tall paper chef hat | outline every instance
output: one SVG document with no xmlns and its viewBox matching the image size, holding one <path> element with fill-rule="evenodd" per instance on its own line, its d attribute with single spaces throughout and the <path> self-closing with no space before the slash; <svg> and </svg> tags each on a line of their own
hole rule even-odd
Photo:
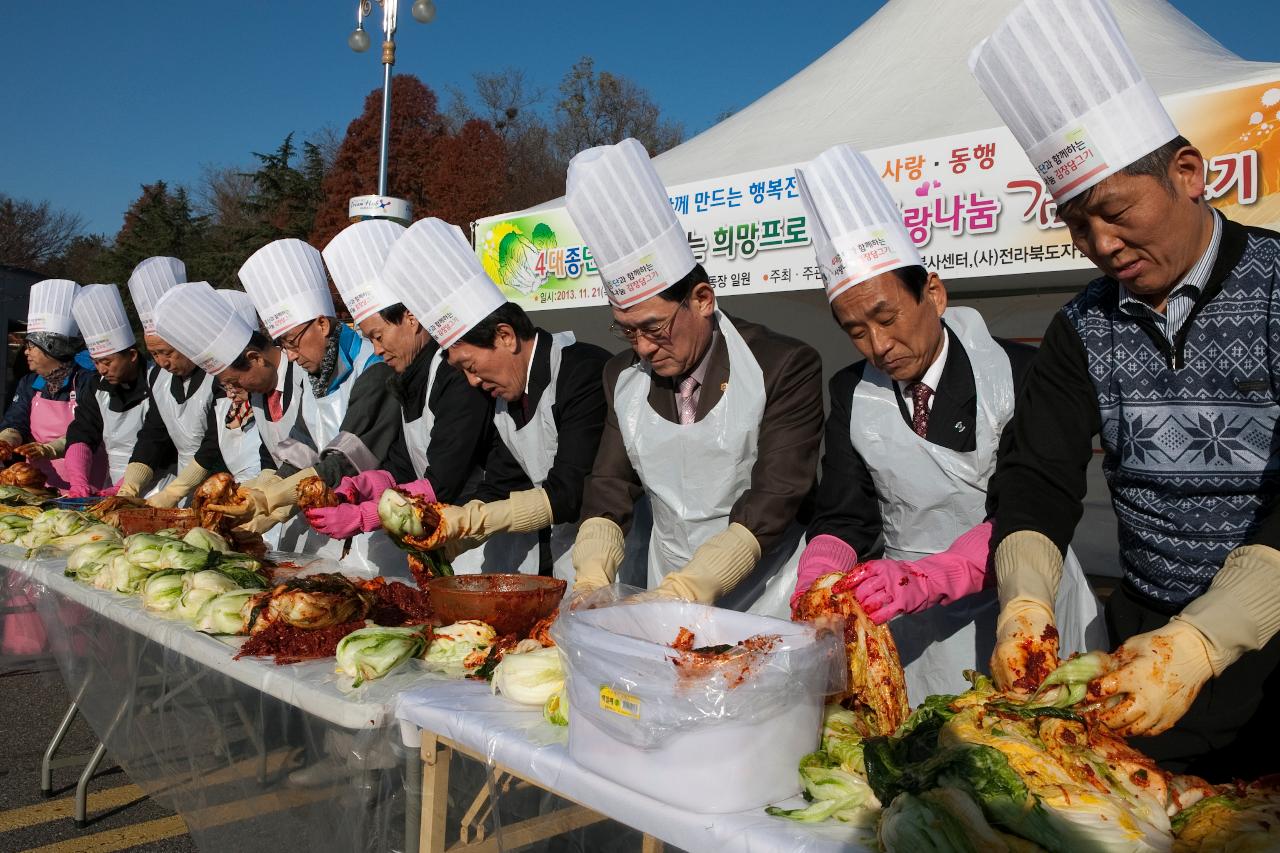
<svg viewBox="0 0 1280 853">
<path fill-rule="evenodd" d="M 827 149 L 811 162 L 796 168 L 797 184 L 806 209 L 816 257 L 823 276 L 829 301 L 833 301 L 846 290 L 874 276 L 907 266 L 923 266 L 923 262 L 903 224 L 901 212 L 875 169 L 865 156 L 846 143 Z"/>
<path fill-rule="evenodd" d="M 507 301 L 501 290 L 489 277 L 460 229 L 434 217 L 414 222 L 391 248 L 380 276 L 399 301 L 403 302 L 441 347 L 448 348 L 474 326 Z"/>
<path fill-rule="evenodd" d="M 1061 205 L 1178 136 L 1177 130 L 1132 55 L 1107 4 L 1101 0 L 1025 0 L 970 54 L 969 65 L 981 88 L 1030 159 L 1055 200 Z"/>
<path fill-rule="evenodd" d="M 186 282 L 186 272 L 184 263 L 178 258 L 158 256 L 146 259 L 135 267 L 128 281 L 129 292 L 145 335 L 155 334 L 154 306 L 163 294 L 177 284 Z"/>
<path fill-rule="evenodd" d="M 582 151 L 570 160 L 567 176 L 566 208 L 593 256 L 610 303 L 623 309 L 652 297 L 679 281 L 693 269 L 696 262 L 683 227 L 672 209 L 667 193 L 642 144 L 630 137 L 614 145 L 599 146 Z"/>
</svg>

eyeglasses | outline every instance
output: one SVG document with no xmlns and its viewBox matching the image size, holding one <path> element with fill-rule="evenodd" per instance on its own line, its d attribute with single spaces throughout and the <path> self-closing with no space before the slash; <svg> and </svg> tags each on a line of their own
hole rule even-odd
<svg viewBox="0 0 1280 853">
<path fill-rule="evenodd" d="M 281 348 L 295 352 L 297 351 L 301 341 L 311 326 L 319 318 L 314 318 L 301 326 L 300 330 L 293 335 L 289 341 L 282 336 L 276 340 Z"/>
<path fill-rule="evenodd" d="M 669 333 L 680 311 L 688 305 L 688 297 L 686 297 L 667 320 L 661 323 L 644 326 L 628 326 L 614 322 L 609 325 L 609 332 L 622 341 L 634 343 L 640 336 L 653 343 L 660 343 L 668 339 Z"/>
</svg>

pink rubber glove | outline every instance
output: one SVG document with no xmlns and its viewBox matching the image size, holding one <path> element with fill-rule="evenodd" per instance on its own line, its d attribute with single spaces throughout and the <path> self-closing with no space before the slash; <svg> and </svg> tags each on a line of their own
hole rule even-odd
<svg viewBox="0 0 1280 853">
<path fill-rule="evenodd" d="M 336 495 L 349 503 L 356 504 L 371 500 L 377 501 L 385 490 L 395 486 L 395 478 L 389 473 L 382 470 L 373 470 L 363 472 L 353 477 L 344 477 L 334 491 Z"/>
<path fill-rule="evenodd" d="M 105 497 L 115 496 L 122 484 L 123 478 L 121 480 L 99 491 L 97 495 Z"/>
<path fill-rule="evenodd" d="M 949 604 L 984 588 L 988 580 L 994 581 L 994 572 L 988 572 L 992 523 L 984 522 L 959 537 L 946 551 L 912 561 L 902 561 L 883 559 L 870 561 L 857 567 L 851 579 L 854 594 L 873 622 L 881 624 L 902 613 L 917 613 L 934 606 Z"/>
<path fill-rule="evenodd" d="M 95 496 L 98 492 L 89 482 L 94 453 L 84 442 L 76 442 L 66 448 L 62 472 L 68 484 L 68 488 L 64 491 L 65 496 L 75 498 Z"/>
<path fill-rule="evenodd" d="M 430 502 L 436 502 L 437 498 L 432 485 L 426 478 L 403 484 L 397 487 L 412 495 L 425 498 Z"/>
<path fill-rule="evenodd" d="M 800 557 L 797 573 L 797 584 L 790 600 L 793 610 L 798 599 L 807 592 L 815 580 L 823 575 L 836 572 L 844 573 L 853 569 L 857 562 L 856 550 L 840 539 L 829 534 L 822 534 L 810 540 Z"/>
<path fill-rule="evenodd" d="M 335 507 L 313 508 L 305 511 L 306 519 L 313 529 L 334 539 L 344 539 L 362 532 L 368 532 L 382 528 L 378 513 L 376 499 L 359 503 L 341 504 Z"/>
</svg>

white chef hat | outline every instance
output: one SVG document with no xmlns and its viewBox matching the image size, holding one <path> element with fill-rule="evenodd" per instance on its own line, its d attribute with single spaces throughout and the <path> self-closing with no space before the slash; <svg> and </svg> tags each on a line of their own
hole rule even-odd
<svg viewBox="0 0 1280 853">
<path fill-rule="evenodd" d="M 404 226 L 386 219 L 370 219 L 351 224 L 334 237 L 322 252 L 325 263 L 338 290 L 357 324 L 378 311 L 400 301 L 378 277 L 391 246 L 406 230 Z"/>
<path fill-rule="evenodd" d="M 596 263 L 609 301 L 616 307 L 625 308 L 656 295 L 689 274 L 696 262 L 685 233 L 672 208 L 667 193 L 642 144 L 630 137 L 614 145 L 599 146 L 582 151 L 571 159 L 567 174 L 566 207 Z"/>
<path fill-rule="evenodd" d="M 128 287 L 134 307 L 142 326 L 145 335 L 154 334 L 154 305 L 165 292 L 177 284 L 187 282 L 185 264 L 178 258 L 158 256 L 146 259 L 135 267 L 128 281 Z"/>
<path fill-rule="evenodd" d="M 252 330 L 229 303 L 206 282 L 193 282 L 178 285 L 169 290 L 155 305 L 156 334 L 209 374 L 217 375 L 242 354 L 249 341 Z"/>
<path fill-rule="evenodd" d="M 1135 61 L 1107 4 L 1101 0 L 1025 0 L 970 54 L 969 65 L 980 87 L 1031 160 L 1056 202 L 1064 203 L 1175 138 L 1178 132 Z"/>
<path fill-rule="evenodd" d="M 253 301 L 270 337 L 276 338 L 287 331 L 316 318 L 336 316 L 321 253 L 300 239 L 286 238 L 267 244 L 252 255 L 239 270 L 239 277 Z"/>
<path fill-rule="evenodd" d="M 381 274 L 382 279 L 399 301 L 404 303 L 442 348 L 447 348 L 474 326 L 507 301 L 501 290 L 488 276 L 460 228 L 435 218 L 426 218 L 411 225 L 391 248 Z"/>
<path fill-rule="evenodd" d="M 216 289 L 215 293 L 234 310 L 245 324 L 252 330 L 259 330 L 260 322 L 255 306 L 251 297 L 243 291 L 231 289 Z"/>
<path fill-rule="evenodd" d="M 828 149 L 809 163 L 796 168 L 798 190 L 807 213 L 816 257 L 823 276 L 829 301 L 833 301 L 844 291 L 874 276 L 907 266 L 923 266 L 923 262 L 903 223 L 901 212 L 875 169 L 865 156 L 848 144 L 840 144 Z"/>
<path fill-rule="evenodd" d="M 123 350 L 135 344 L 136 339 L 116 284 L 90 284 L 81 289 L 74 303 L 73 312 L 91 358 L 101 358 Z"/>
<path fill-rule="evenodd" d="M 47 279 L 33 284 L 29 292 L 27 326 L 27 333 L 51 333 L 74 338 L 78 333 L 77 323 L 73 315 L 73 306 L 80 287 L 73 281 L 61 279 Z"/>
</svg>

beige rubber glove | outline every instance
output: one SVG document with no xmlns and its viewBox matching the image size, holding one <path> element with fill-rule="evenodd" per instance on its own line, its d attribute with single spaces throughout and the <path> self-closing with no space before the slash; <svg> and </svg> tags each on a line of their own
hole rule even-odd
<svg viewBox="0 0 1280 853">
<path fill-rule="evenodd" d="M 152 468 L 144 463 L 130 462 L 126 468 L 119 488 L 116 494 L 121 497 L 138 497 L 150 483 L 154 476 Z"/>
<path fill-rule="evenodd" d="M 445 505 L 441 511 L 444 540 L 449 545 L 442 549 L 446 559 L 451 561 L 459 554 L 480 545 L 492 535 L 502 532 L 525 533 L 540 530 L 552 524 L 552 510 L 545 491 L 539 488 L 510 493 L 508 499 L 488 503 L 474 500 L 462 506 Z"/>
<path fill-rule="evenodd" d="M 277 525 L 289 519 L 294 513 L 296 506 L 289 505 L 255 515 L 249 520 L 232 529 L 260 535 L 265 533 Z"/>
<path fill-rule="evenodd" d="M 1207 590 L 1161 629 L 1133 637 L 1121 645 L 1112 656 L 1113 670 L 1090 684 L 1089 697 L 1100 700 L 1115 696 L 1124 697 L 1100 716 L 1102 721 L 1123 735 L 1156 735 L 1170 728 L 1184 715 L 1206 681 L 1220 674 L 1244 653 L 1264 648 L 1280 629 L 1280 551 L 1260 544 L 1233 549 Z"/>
<path fill-rule="evenodd" d="M 47 443 L 33 442 L 15 447 L 14 451 L 30 460 L 44 460 L 60 458 L 64 454 L 66 447 L 66 439 L 65 435 Z"/>
<path fill-rule="evenodd" d="M 303 480 L 318 475 L 313 467 L 300 470 L 287 478 L 274 477 L 274 479 L 264 478 L 260 480 L 259 488 L 265 496 L 268 510 L 273 511 L 285 507 L 293 508 L 297 504 L 297 487 Z"/>
<path fill-rule="evenodd" d="M 1008 535 L 998 546 L 994 559 L 1000 603 L 1000 611 L 996 628 L 996 642 L 990 665 L 992 678 L 999 690 L 1029 693 L 1038 688 L 1041 681 L 1058 665 L 1058 635 L 1054 620 L 1053 606 L 1062 574 L 1063 556 L 1051 540 L 1036 531 L 1024 530 Z"/>
<path fill-rule="evenodd" d="M 1169 729 L 1184 715 L 1203 686 L 1214 674 L 1210 659 L 1210 647 L 1206 637 L 1192 623 L 1176 615 L 1162 628 L 1132 637 L 1120 646 L 1111 657 L 1112 670 L 1090 683 L 1087 696 L 1096 702 L 1118 697 L 1098 714 L 1098 720 L 1122 736 L 1157 735 Z"/>
<path fill-rule="evenodd" d="M 193 460 L 166 486 L 154 495 L 147 499 L 147 506 L 159 508 L 175 508 L 179 502 L 186 497 L 209 476 L 209 472 Z"/>
<path fill-rule="evenodd" d="M 617 570 L 624 558 L 624 535 L 621 529 L 615 522 L 603 517 L 593 517 L 581 523 L 572 551 L 572 561 L 575 572 L 573 595 L 578 598 L 613 583 Z"/>
<path fill-rule="evenodd" d="M 738 585 L 756 566 L 761 556 L 761 550 L 758 541 L 748 528 L 735 522 L 725 530 L 709 539 L 698 547 L 687 564 L 681 569 L 663 578 L 655 592 L 689 601 L 711 604 Z"/>
<path fill-rule="evenodd" d="M 299 472 L 287 480 L 278 476 L 275 470 L 266 470 L 240 486 L 247 500 L 237 505 L 236 511 L 228 513 L 229 517 L 242 521 L 237 527 L 248 532 L 260 533 L 289 518 L 296 507 L 296 482 L 314 474 L 314 469 L 309 468 Z M 273 497 L 282 502 L 276 505 L 271 503 Z"/>
<path fill-rule="evenodd" d="M 6 444 L 12 447 L 16 447 L 24 443 L 22 435 L 18 430 L 11 428 L 6 428 L 0 431 L 0 443 Z"/>
</svg>

